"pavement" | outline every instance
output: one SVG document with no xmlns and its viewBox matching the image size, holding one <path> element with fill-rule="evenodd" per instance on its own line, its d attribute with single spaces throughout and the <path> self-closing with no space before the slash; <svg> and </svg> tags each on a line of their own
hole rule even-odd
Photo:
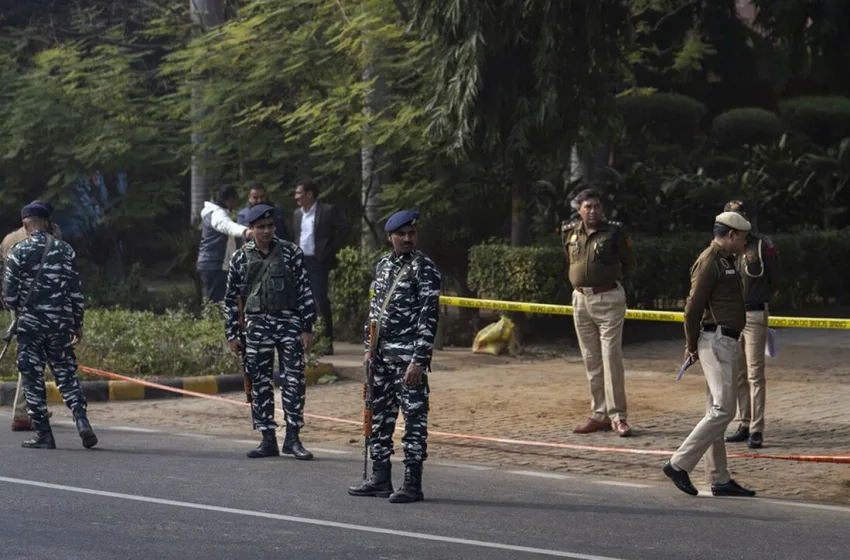
<svg viewBox="0 0 850 560">
<path fill-rule="evenodd" d="M 94 450 L 84 450 L 70 422 L 56 420 L 54 426 L 58 450 L 23 450 L 19 442 L 29 434 L 0 431 L 3 459 L 0 465 L 0 484 L 5 512 L 0 530 L 0 556 L 7 559 L 160 559 L 263 557 L 303 558 L 508 559 L 556 557 L 592 560 L 627 559 L 777 558 L 788 559 L 834 558 L 843 556 L 850 541 L 850 508 L 789 500 L 689 497 L 667 482 L 628 483 L 612 479 L 432 460 L 425 464 L 425 503 L 392 505 L 383 499 L 349 497 L 344 489 L 361 478 L 362 457 L 350 447 L 309 445 L 317 460 L 303 463 L 290 458 L 248 460 L 244 453 L 256 445 L 256 437 L 95 425 L 101 443 Z M 394 467 L 396 485 L 401 483 L 402 468 Z M 0 426 L 8 425 L 9 413 L 0 413 Z"/>
</svg>

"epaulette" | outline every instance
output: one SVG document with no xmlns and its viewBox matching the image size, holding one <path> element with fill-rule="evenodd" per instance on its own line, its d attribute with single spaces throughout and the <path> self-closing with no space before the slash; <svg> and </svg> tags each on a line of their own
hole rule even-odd
<svg viewBox="0 0 850 560">
<path fill-rule="evenodd" d="M 571 230 L 575 228 L 580 222 L 577 218 L 576 220 L 566 221 L 562 221 L 561 227 L 560 231 L 563 233 Z"/>
<path fill-rule="evenodd" d="M 613 227 L 623 228 L 624 226 L 622 222 L 618 221 L 609 220 L 608 223 L 610 225 L 615 226 Z"/>
</svg>

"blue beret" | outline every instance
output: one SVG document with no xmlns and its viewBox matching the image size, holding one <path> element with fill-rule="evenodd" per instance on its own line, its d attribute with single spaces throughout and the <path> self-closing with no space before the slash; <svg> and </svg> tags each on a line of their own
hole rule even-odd
<svg viewBox="0 0 850 560">
<path fill-rule="evenodd" d="M 45 201 L 39 200 L 35 200 L 31 202 L 33 203 L 31 204 L 37 204 L 45 207 L 51 215 L 53 213 L 54 209 L 51 203 Z"/>
<path fill-rule="evenodd" d="M 21 211 L 21 219 L 32 218 L 37 218 L 50 219 L 50 210 L 42 204 L 36 203 L 32 203 L 23 207 Z"/>
<path fill-rule="evenodd" d="M 385 231 L 390 233 L 399 229 L 407 225 L 414 225 L 420 216 L 419 212 L 410 210 L 402 210 L 392 215 L 387 221 L 385 225 Z"/>
<path fill-rule="evenodd" d="M 251 207 L 246 214 L 245 218 L 248 225 L 253 225 L 253 223 L 261 219 L 268 218 L 272 218 L 274 209 L 272 206 L 265 204 L 258 204 L 258 205 Z"/>
</svg>

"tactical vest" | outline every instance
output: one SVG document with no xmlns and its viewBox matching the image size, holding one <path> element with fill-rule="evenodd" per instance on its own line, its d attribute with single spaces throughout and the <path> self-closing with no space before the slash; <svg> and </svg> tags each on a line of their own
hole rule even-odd
<svg viewBox="0 0 850 560">
<path fill-rule="evenodd" d="M 245 313 L 270 313 L 282 311 L 293 310 L 297 309 L 297 294 L 294 276 L 281 251 L 282 247 L 281 242 L 277 241 L 270 255 L 264 260 L 258 249 L 254 248 L 246 251 L 247 260 L 245 281 L 242 294 L 245 301 Z"/>
</svg>

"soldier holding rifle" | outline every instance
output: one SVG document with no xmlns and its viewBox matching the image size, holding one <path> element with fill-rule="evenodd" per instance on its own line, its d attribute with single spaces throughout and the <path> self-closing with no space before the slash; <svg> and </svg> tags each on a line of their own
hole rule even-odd
<svg viewBox="0 0 850 560">
<path fill-rule="evenodd" d="M 274 208 L 266 205 L 256 205 L 249 210 L 246 220 L 254 238 L 232 256 L 229 269 L 225 298 L 226 335 L 231 351 L 238 355 L 244 354 L 244 367 L 251 386 L 251 402 L 253 426 L 262 432 L 262 440 L 258 447 L 247 454 L 250 459 L 277 456 L 281 453 L 300 459 L 312 459 L 313 455 L 303 447 L 298 434 L 304 425 L 303 416 L 306 389 L 305 370 L 305 354 L 312 346 L 312 329 L 316 318 L 312 293 L 303 263 L 303 252 L 293 244 L 275 237 Z M 286 425 L 286 436 L 280 451 L 277 446 L 274 398 L 272 383 L 274 351 L 278 351 L 282 383 L 281 387 Z M 239 299 L 244 300 L 244 328 L 240 321 Z"/>
<path fill-rule="evenodd" d="M 419 212 L 401 210 L 390 217 L 384 226 L 394 251 L 379 260 L 376 270 L 376 283 L 365 334 L 367 374 L 367 392 L 371 397 L 371 425 L 364 428 L 373 465 L 372 478 L 348 489 L 350 495 L 386 497 L 393 503 L 408 503 L 423 500 L 422 483 L 422 466 L 427 457 L 427 430 L 429 399 L 428 371 L 431 363 L 433 344 L 438 324 L 441 275 L 431 259 L 417 249 Z M 393 435 L 400 405 L 404 416 L 406 433 L 402 438 L 405 469 L 404 484 L 395 492 L 392 482 L 390 458 L 393 453 Z"/>
</svg>

